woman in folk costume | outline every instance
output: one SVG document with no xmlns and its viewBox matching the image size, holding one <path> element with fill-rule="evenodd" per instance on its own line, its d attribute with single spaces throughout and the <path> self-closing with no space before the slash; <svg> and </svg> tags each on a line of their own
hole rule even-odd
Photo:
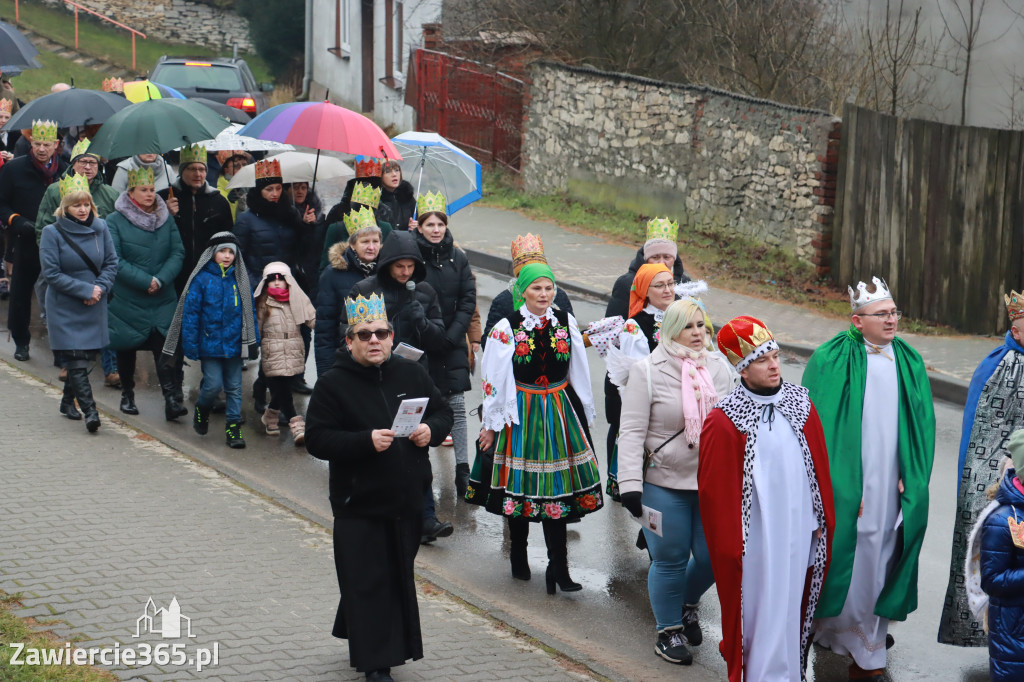
<svg viewBox="0 0 1024 682">
<path fill-rule="evenodd" d="M 593 450 L 581 426 L 581 418 L 591 422 L 595 414 L 587 359 L 577 322 L 571 314 L 551 308 L 555 293 L 555 279 L 547 264 L 533 263 L 522 267 L 513 288 L 515 313 L 499 321 L 491 331 L 481 363 L 483 387 L 483 425 L 479 441 L 485 452 L 497 438 L 492 468 L 485 471 L 478 457 L 471 475 L 466 500 L 508 518 L 511 541 L 511 572 L 516 579 L 530 580 L 527 546 L 530 522 L 542 522 L 549 561 L 545 575 L 547 592 L 554 595 L 556 585 L 564 591 L 578 591 L 583 587 L 571 579 L 568 568 L 566 523 L 569 519 L 581 517 L 603 507 L 599 471 Z M 570 404 L 566 388 L 572 385 L 585 412 L 579 416 Z"/>
<path fill-rule="evenodd" d="M 658 633 L 655 653 L 671 663 L 688 664 L 693 660 L 685 645 L 698 646 L 702 640 L 697 611 L 698 601 L 714 581 L 698 505 L 697 470 L 701 428 L 707 415 L 718 399 L 733 390 L 737 377 L 726 358 L 712 349 L 712 327 L 702 302 L 688 296 L 671 304 L 664 315 L 660 341 L 650 356 L 633 364 L 624 395 L 619 437 L 621 502 L 636 517 L 641 517 L 643 505 L 662 513 L 662 535 L 643 530 L 652 561 L 648 577 L 648 591 Z M 654 453 L 647 462 L 646 452 Z"/>
<path fill-rule="evenodd" d="M 697 476 L 700 512 L 722 611 L 722 641 L 719 648 L 726 661 L 730 682 L 791 682 L 804 679 L 814 614 L 828 569 L 834 522 L 829 462 L 821 423 L 805 389 L 782 380 L 778 345 L 762 321 L 743 315 L 726 323 L 718 334 L 718 346 L 739 372 L 742 384 L 718 402 L 705 419 L 701 435 Z"/>
</svg>

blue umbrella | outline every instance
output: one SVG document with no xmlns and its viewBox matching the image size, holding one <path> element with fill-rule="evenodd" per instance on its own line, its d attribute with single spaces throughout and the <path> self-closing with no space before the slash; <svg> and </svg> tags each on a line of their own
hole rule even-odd
<svg viewBox="0 0 1024 682">
<path fill-rule="evenodd" d="M 417 197 L 421 192 L 439 191 L 446 197 L 448 204 L 447 214 L 451 215 L 482 197 L 482 176 L 481 165 L 472 157 L 438 134 L 434 133 L 410 131 L 394 137 L 392 141 L 402 156 L 400 163 L 404 177 L 415 186 Z"/>
</svg>

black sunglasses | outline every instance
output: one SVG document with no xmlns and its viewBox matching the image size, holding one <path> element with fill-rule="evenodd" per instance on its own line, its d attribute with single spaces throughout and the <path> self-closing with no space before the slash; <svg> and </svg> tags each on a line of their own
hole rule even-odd
<svg viewBox="0 0 1024 682">
<path fill-rule="evenodd" d="M 358 338 L 361 342 L 366 342 L 370 341 L 371 337 L 375 335 L 378 340 L 382 341 L 388 339 L 392 332 L 388 329 L 380 329 L 372 331 L 366 330 L 362 330 L 354 332 L 354 336 Z"/>
</svg>

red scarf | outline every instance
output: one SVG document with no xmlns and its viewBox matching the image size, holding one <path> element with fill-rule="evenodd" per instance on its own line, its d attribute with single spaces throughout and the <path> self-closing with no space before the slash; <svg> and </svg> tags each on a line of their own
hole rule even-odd
<svg viewBox="0 0 1024 682">
<path fill-rule="evenodd" d="M 272 289 L 268 287 L 267 292 L 268 296 L 279 302 L 288 302 L 290 297 L 290 290 L 286 289 Z"/>
</svg>

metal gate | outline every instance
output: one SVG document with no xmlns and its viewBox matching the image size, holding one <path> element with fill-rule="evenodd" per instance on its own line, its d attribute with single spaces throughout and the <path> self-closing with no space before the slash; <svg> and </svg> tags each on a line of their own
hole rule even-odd
<svg viewBox="0 0 1024 682">
<path fill-rule="evenodd" d="M 516 172 L 520 172 L 523 119 L 524 82 L 480 63 L 429 50 L 419 49 L 416 53 L 417 105 L 417 126 L 419 130 L 438 133 L 477 157 L 479 161 L 496 163 Z"/>
</svg>

